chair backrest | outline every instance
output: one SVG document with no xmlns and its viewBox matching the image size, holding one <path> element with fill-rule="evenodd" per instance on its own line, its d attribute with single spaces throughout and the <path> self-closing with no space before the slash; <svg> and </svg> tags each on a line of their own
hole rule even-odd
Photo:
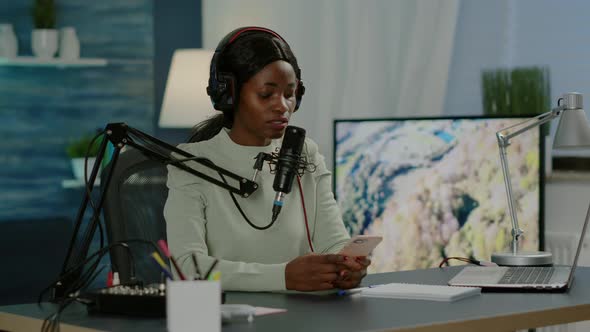
<svg viewBox="0 0 590 332">
<path fill-rule="evenodd" d="M 150 159 L 134 148 L 130 148 L 120 154 L 115 166 L 110 185 L 107 190 L 103 207 L 105 224 L 109 243 L 134 239 L 140 239 L 155 242 L 161 239 L 166 239 L 166 224 L 163 214 L 163 210 L 168 194 L 168 190 L 166 186 L 167 174 L 166 166 L 160 162 Z M 133 256 L 136 278 L 146 283 L 160 282 L 160 271 L 150 255 L 155 249 L 147 244 L 129 244 Z M 110 252 L 113 269 L 118 272 L 122 282 L 129 282 L 131 275 L 131 262 L 128 251 L 120 247 L 116 247 Z M 101 183 L 105 183 L 105 177 L 112 165 L 108 165 L 106 170 L 102 174 L 102 179 Z"/>
</svg>

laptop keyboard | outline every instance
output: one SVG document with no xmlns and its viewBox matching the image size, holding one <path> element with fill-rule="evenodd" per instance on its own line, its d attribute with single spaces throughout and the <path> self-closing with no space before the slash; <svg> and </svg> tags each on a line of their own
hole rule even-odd
<svg viewBox="0 0 590 332">
<path fill-rule="evenodd" d="M 499 282 L 501 284 L 547 284 L 549 281 L 554 271 L 553 267 L 510 267 Z"/>
</svg>

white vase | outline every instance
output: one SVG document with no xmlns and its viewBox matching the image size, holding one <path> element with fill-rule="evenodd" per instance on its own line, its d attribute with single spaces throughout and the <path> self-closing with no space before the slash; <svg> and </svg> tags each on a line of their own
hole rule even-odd
<svg viewBox="0 0 590 332">
<path fill-rule="evenodd" d="M 16 36 L 14 32 L 11 24 L 0 24 L 0 57 L 13 58 L 17 56 L 18 52 L 18 44 Z"/>
<path fill-rule="evenodd" d="M 64 59 L 70 60 L 74 60 L 79 58 L 80 54 L 80 45 L 79 40 L 77 36 L 75 28 L 71 27 L 65 27 L 60 30 L 59 43 L 59 56 Z"/>
<path fill-rule="evenodd" d="M 32 46 L 33 54 L 40 58 L 44 59 L 48 59 L 53 58 L 58 48 L 58 34 L 57 30 L 53 29 L 36 29 L 32 31 Z"/>
</svg>

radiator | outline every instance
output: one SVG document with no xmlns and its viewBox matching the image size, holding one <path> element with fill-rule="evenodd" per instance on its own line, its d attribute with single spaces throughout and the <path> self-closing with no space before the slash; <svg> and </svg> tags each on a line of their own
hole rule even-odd
<svg viewBox="0 0 590 332">
<path fill-rule="evenodd" d="M 579 234 L 572 233 L 558 232 L 546 232 L 545 240 L 545 251 L 549 251 L 553 254 L 554 264 L 572 264 L 577 244 L 579 240 Z"/>
<path fill-rule="evenodd" d="M 560 232 L 546 232 L 545 241 L 545 251 L 550 251 L 553 255 L 554 264 L 572 264 L 579 239 L 579 234 Z M 571 332 L 590 331 L 590 323 L 586 322 L 581 322 L 581 323 L 557 325 L 535 329 L 539 332 Z M 587 248 L 589 243 L 585 240 L 584 242 Z"/>
</svg>

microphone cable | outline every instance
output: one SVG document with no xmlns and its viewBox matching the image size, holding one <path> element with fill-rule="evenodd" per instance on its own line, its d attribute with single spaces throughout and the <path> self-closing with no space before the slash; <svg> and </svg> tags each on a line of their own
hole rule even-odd
<svg viewBox="0 0 590 332">
<path fill-rule="evenodd" d="M 258 226 L 252 223 L 249 219 L 245 214 L 238 202 L 233 192 L 228 189 L 227 190 L 231 197 L 234 204 L 246 222 L 252 227 L 258 230 L 265 230 L 271 227 L 274 223 L 274 221 L 265 226 Z M 211 164 L 211 165 L 215 165 L 210 159 L 202 157 L 182 158 L 176 158 L 172 153 L 169 157 L 177 162 L 198 161 Z M 227 185 L 229 184 L 225 177 L 222 173 L 218 171 L 217 173 L 220 177 L 223 182 Z"/>
<path fill-rule="evenodd" d="M 457 260 L 470 264 L 472 264 L 480 266 L 498 266 L 497 264 L 489 261 L 482 260 L 478 260 L 472 257 L 460 257 L 455 256 L 451 257 L 445 257 L 440 263 L 438 267 L 441 268 L 446 264 L 446 266 L 450 266 L 449 261 L 455 259 L 453 260 Z"/>
<path fill-rule="evenodd" d="M 306 233 L 309 246 L 312 253 L 315 253 L 311 239 L 310 234 L 307 215 L 306 210 L 304 199 L 304 196 L 302 188 L 301 179 L 299 175 L 295 178 L 297 178 L 298 185 L 300 193 L 300 197 L 301 199 L 304 216 L 305 225 L 306 229 Z"/>
<path fill-rule="evenodd" d="M 315 172 L 316 168 L 315 164 L 306 162 L 304 159 L 301 163 L 302 164 L 301 171 L 299 171 L 296 177 L 298 182 L 305 223 L 307 237 L 311 252 L 315 252 L 314 251 L 309 230 L 307 214 L 304 199 L 303 190 L 300 179 L 305 169 L 309 172 Z M 241 207 L 234 194 L 229 189 L 228 192 L 234 204 L 248 225 L 257 230 L 266 230 L 273 226 L 277 219 L 271 221 L 268 225 L 262 226 L 255 225 L 247 216 Z M 211 160 L 203 157 L 199 157 L 180 159 L 171 155 L 171 157 L 180 162 L 185 162 L 191 160 L 198 160 L 214 164 Z M 279 156 L 274 152 L 270 161 L 269 162 L 269 166 L 272 170 L 276 163 L 275 159 Z M 222 173 L 217 172 L 223 182 L 227 185 L 230 185 Z"/>
<path fill-rule="evenodd" d="M 276 220 L 272 220 L 268 225 L 264 226 L 258 226 L 252 223 L 246 215 L 239 204 L 233 192 L 232 192 L 228 190 L 229 193 L 236 207 L 246 222 L 252 227 L 258 230 L 265 230 L 269 228 L 274 224 Z M 223 175 L 224 174 L 218 173 L 225 184 L 229 184 L 228 183 Z"/>
<path fill-rule="evenodd" d="M 312 253 L 314 252 L 314 250 L 311 239 L 308 222 L 307 214 L 304 200 L 303 187 L 302 189 L 301 179 L 299 175 L 297 175 L 297 179 L 300 195 L 301 201 L 304 217 L 306 233 L 309 246 Z M 268 225 L 264 226 L 258 226 L 252 223 L 249 219 L 245 214 L 238 202 L 234 194 L 230 191 L 228 191 L 230 194 L 233 202 L 238 210 L 242 216 L 250 226 L 258 230 L 265 230 L 271 227 L 276 221 L 276 219 L 271 221 Z M 226 185 L 228 183 L 222 174 L 219 174 Z"/>
<path fill-rule="evenodd" d="M 97 141 L 101 145 L 103 140 L 107 139 L 105 135 L 105 130 L 102 130 L 95 135 L 90 142 L 87 148 L 86 153 L 84 159 L 84 185 L 86 194 L 88 198 L 88 204 L 90 205 L 92 212 L 91 216 L 97 216 L 97 224 L 99 232 L 99 236 L 100 240 L 99 249 L 104 248 L 104 233 L 103 226 L 101 221 L 100 214 L 97 208 L 96 204 L 93 199 L 92 189 L 89 182 L 88 173 L 88 161 L 90 157 L 90 153 L 92 148 Z M 71 240 L 69 245 L 73 248 L 77 246 L 77 250 L 81 244 L 77 241 L 78 239 L 73 237 Z M 98 165 L 99 169 L 103 165 Z M 100 137 L 102 140 L 98 141 Z M 80 224 L 79 227 L 83 227 Z"/>
</svg>

